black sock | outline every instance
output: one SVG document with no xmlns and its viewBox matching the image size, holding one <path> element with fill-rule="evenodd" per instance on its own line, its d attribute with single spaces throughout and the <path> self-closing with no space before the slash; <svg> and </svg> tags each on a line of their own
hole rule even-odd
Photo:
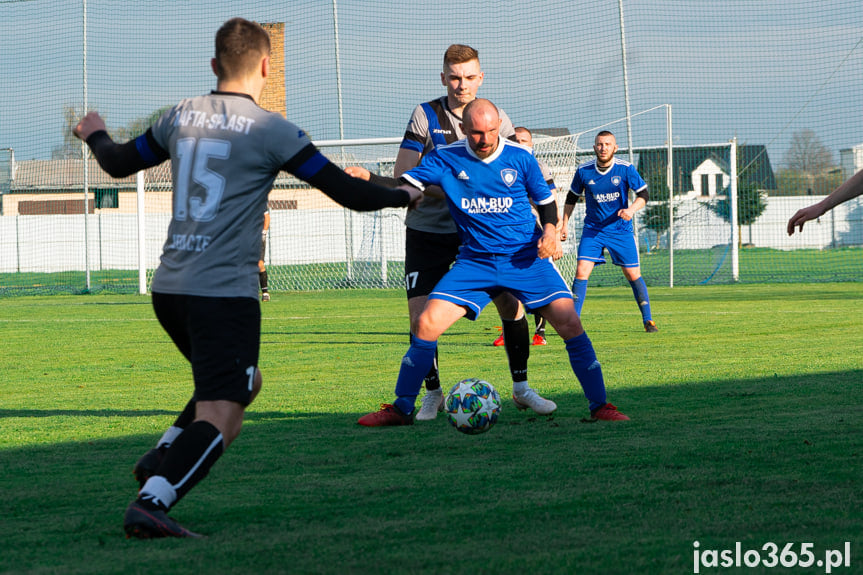
<svg viewBox="0 0 863 575">
<path fill-rule="evenodd" d="M 176 492 L 176 497 L 172 502 L 168 497 L 167 507 L 171 507 L 208 474 L 210 469 L 224 451 L 224 445 L 222 435 L 216 427 L 207 421 L 200 420 L 189 424 L 167 451 L 164 458 L 155 475 L 163 477 Z M 146 486 L 142 491 L 142 498 L 145 499 Z"/>
<path fill-rule="evenodd" d="M 544 337 L 546 329 L 546 321 L 544 317 L 539 313 L 534 314 L 535 320 L 535 333 Z"/>
<path fill-rule="evenodd" d="M 193 396 L 186 405 L 181 413 L 174 422 L 173 426 L 184 430 L 190 423 L 194 421 L 196 413 L 196 402 Z"/>
<path fill-rule="evenodd" d="M 513 382 L 527 381 L 527 366 L 530 349 L 529 334 L 529 328 L 526 316 L 522 316 L 520 320 L 503 320 L 503 331 L 505 348 L 507 353 L 511 373 Z"/>
<path fill-rule="evenodd" d="M 186 405 L 183 410 L 178 416 L 170 428 L 165 431 L 157 443 L 156 449 L 163 454 L 188 425 L 194 420 L 196 412 L 196 402 L 193 396 Z"/>
<path fill-rule="evenodd" d="M 426 390 L 430 391 L 441 388 L 438 364 L 438 353 L 436 348 L 434 361 L 432 366 L 424 379 Z"/>
</svg>

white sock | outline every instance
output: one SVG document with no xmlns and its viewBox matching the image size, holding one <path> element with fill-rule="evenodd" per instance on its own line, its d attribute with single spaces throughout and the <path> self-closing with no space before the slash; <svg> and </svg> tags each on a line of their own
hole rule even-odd
<svg viewBox="0 0 863 575">
<path fill-rule="evenodd" d="M 142 499 L 150 499 L 155 503 L 169 509 L 177 499 L 177 493 L 175 488 L 169 483 L 167 479 L 161 476 L 151 476 L 140 491 L 139 496 Z"/>
<path fill-rule="evenodd" d="M 527 381 L 523 381 L 519 382 L 513 382 L 513 395 L 521 395 L 525 393 L 529 389 L 529 385 Z"/>
<path fill-rule="evenodd" d="M 169 447 L 178 436 L 183 432 L 182 428 L 171 426 L 164 433 L 157 444 L 157 448 L 163 447 Z"/>
</svg>

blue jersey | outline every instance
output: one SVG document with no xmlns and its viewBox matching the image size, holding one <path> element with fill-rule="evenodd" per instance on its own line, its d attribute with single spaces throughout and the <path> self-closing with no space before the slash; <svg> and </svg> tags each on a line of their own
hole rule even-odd
<svg viewBox="0 0 863 575">
<path fill-rule="evenodd" d="M 425 185 L 438 185 L 444 190 L 448 204 L 462 242 L 462 252 L 467 251 L 486 254 L 513 254 L 531 247 L 535 250 L 537 242 L 542 233 L 531 210 L 530 199 L 537 205 L 544 205 L 555 201 L 536 160 L 529 148 L 500 137 L 497 150 L 488 158 L 480 159 L 470 148 L 466 139 L 434 149 L 424 157 L 419 165 L 401 176 L 412 184 L 424 189 Z"/>
<path fill-rule="evenodd" d="M 619 217 L 617 212 L 628 207 L 629 189 L 636 193 L 646 190 L 647 185 L 631 163 L 615 158 L 612 164 L 604 173 L 597 168 L 595 159 L 580 165 L 576 171 L 570 189 L 576 195 L 585 198 L 586 208 L 584 221 L 585 227 L 598 228 L 607 228 L 632 232 L 633 228 L 632 222 Z"/>
</svg>

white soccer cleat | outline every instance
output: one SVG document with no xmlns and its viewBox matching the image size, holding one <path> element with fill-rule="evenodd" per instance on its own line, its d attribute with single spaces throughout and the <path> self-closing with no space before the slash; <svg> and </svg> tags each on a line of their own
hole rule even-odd
<svg viewBox="0 0 863 575">
<path fill-rule="evenodd" d="M 525 410 L 529 408 L 541 415 L 548 415 L 554 412 L 557 408 L 556 403 L 541 397 L 534 389 L 528 388 L 525 392 L 518 395 L 514 393 L 512 398 L 515 405 L 518 410 Z"/>
<path fill-rule="evenodd" d="M 421 407 L 416 415 L 415 420 L 424 421 L 434 420 L 439 412 L 444 411 L 444 399 L 442 389 L 438 388 L 427 392 L 421 401 Z"/>
</svg>

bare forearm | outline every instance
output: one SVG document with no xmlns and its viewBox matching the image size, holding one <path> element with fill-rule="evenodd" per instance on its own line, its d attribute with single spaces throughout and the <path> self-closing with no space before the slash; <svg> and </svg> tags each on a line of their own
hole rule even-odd
<svg viewBox="0 0 863 575">
<path fill-rule="evenodd" d="M 630 208 L 633 213 L 638 211 L 644 208 L 646 204 L 646 200 L 642 197 L 638 196 L 632 203 Z"/>
<path fill-rule="evenodd" d="M 824 208 L 823 213 L 832 209 L 838 205 L 858 196 L 863 195 L 863 170 L 861 170 L 838 187 L 821 202 Z"/>
</svg>

